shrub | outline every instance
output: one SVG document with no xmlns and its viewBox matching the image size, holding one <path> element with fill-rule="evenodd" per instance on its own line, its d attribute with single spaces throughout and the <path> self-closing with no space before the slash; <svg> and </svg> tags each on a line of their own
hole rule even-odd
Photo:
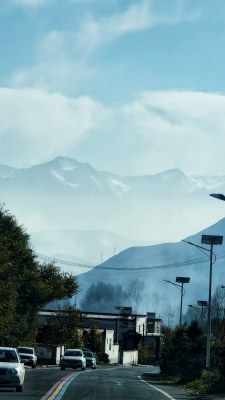
<svg viewBox="0 0 225 400">
<path fill-rule="evenodd" d="M 97 353 L 97 364 L 106 364 L 106 366 L 109 362 L 109 355 L 107 353 L 101 352 L 102 353 Z"/>
<path fill-rule="evenodd" d="M 187 384 L 187 387 L 192 390 L 196 392 L 194 393 L 201 394 L 209 394 L 219 392 L 224 389 L 224 381 L 219 371 L 215 370 L 216 371 L 204 371 L 199 379 L 194 380 L 194 381 Z"/>
<path fill-rule="evenodd" d="M 141 344 L 138 348 L 138 363 L 143 364 L 152 364 L 154 360 L 154 355 L 152 350 L 150 346 L 146 344 Z"/>
</svg>

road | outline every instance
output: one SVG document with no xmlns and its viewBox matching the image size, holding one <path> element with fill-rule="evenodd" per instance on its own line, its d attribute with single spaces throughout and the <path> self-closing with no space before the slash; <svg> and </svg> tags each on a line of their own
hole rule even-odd
<svg viewBox="0 0 225 400">
<path fill-rule="evenodd" d="M 0 400 L 14 400 L 16 399 L 23 400 L 118 400 L 126 399 L 133 400 L 192 400 L 197 399 L 197 397 L 192 396 L 180 388 L 162 384 L 157 378 L 156 372 L 158 372 L 158 368 L 149 366 L 148 367 L 142 366 L 131 367 L 121 366 L 109 366 L 105 367 L 99 367 L 95 370 L 88 369 L 84 371 L 77 370 L 77 371 L 70 370 L 62 371 L 58 367 L 54 368 L 48 368 L 26 369 L 26 374 L 24 390 L 22 393 L 16 393 L 14 389 L 6 389 L 0 388 Z"/>
</svg>

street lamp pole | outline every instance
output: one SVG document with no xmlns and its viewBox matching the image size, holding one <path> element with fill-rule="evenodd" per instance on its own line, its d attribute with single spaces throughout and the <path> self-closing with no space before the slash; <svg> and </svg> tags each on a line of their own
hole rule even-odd
<svg viewBox="0 0 225 400">
<path fill-rule="evenodd" d="M 176 277 L 176 282 L 182 283 L 181 284 L 180 286 L 179 284 L 166 280 L 164 280 L 164 281 L 172 284 L 178 287 L 181 292 L 180 309 L 180 313 L 179 324 L 181 327 L 182 323 L 182 315 L 183 299 L 184 291 L 183 284 L 185 283 L 189 283 L 190 279 L 189 277 Z"/>
<path fill-rule="evenodd" d="M 223 241 L 223 236 L 206 235 L 202 235 L 202 238 L 201 243 L 210 245 L 210 262 L 209 277 L 209 281 L 208 302 L 208 306 L 207 327 L 207 337 L 206 358 L 206 370 L 210 370 L 210 349 L 211 329 L 211 295 L 212 279 L 212 275 L 213 255 L 213 245 L 221 245 Z"/>
<path fill-rule="evenodd" d="M 201 309 L 201 326 L 203 329 L 203 313 L 204 307 L 208 307 L 208 301 L 202 300 L 198 300 L 197 302 L 199 307 L 200 305 Z"/>
<path fill-rule="evenodd" d="M 181 284 L 181 293 L 180 310 L 180 327 L 182 323 L 182 315 L 183 301 L 184 289 L 183 287 L 184 283 L 189 283 L 190 279 L 189 277 L 176 277 L 176 282 L 180 282 Z"/>
</svg>

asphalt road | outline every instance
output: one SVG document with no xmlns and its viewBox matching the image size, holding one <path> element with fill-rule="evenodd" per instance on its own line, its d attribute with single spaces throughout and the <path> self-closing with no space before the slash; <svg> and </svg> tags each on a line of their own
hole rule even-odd
<svg viewBox="0 0 225 400">
<path fill-rule="evenodd" d="M 0 399 L 9 400 L 13 400 L 17 399 L 24 400 L 118 400 L 169 400 L 193 400 L 199 398 L 191 395 L 181 388 L 177 388 L 163 383 L 157 379 L 157 368 L 149 366 L 128 367 L 122 366 L 109 366 L 105 367 L 99 367 L 95 370 L 87 369 L 84 371 L 77 370 L 77 371 L 72 370 L 61 371 L 59 367 L 53 368 L 48 368 L 26 369 L 26 374 L 24 390 L 22 393 L 16 393 L 14 389 L 6 389 L 0 388 Z"/>
</svg>

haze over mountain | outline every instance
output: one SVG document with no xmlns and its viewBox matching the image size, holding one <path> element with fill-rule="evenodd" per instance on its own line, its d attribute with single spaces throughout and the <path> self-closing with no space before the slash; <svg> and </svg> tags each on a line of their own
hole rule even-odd
<svg viewBox="0 0 225 400">
<path fill-rule="evenodd" d="M 197 304 L 197 300 L 208 300 L 210 247 L 201 243 L 202 234 L 213 235 L 225 235 L 225 219 L 192 236 L 185 239 L 195 245 L 191 245 L 183 241 L 175 243 L 168 243 L 149 246 L 135 247 L 127 249 L 100 265 L 85 273 L 79 275 L 78 279 L 81 290 L 76 299 L 76 304 L 82 308 L 82 303 L 89 288 L 93 286 L 91 301 L 85 303 L 86 310 L 92 310 L 97 305 L 98 311 L 102 311 L 111 307 L 111 312 L 115 312 L 115 306 L 119 305 L 128 306 L 132 305 L 134 312 L 155 312 L 167 323 L 168 315 L 172 315 L 177 324 L 179 319 L 181 291 L 176 282 L 176 276 L 190 277 L 190 283 L 184 284 L 183 313 L 186 314 L 189 304 Z M 218 286 L 225 284 L 224 266 L 225 250 L 225 240 L 222 245 L 214 246 L 212 289 L 212 294 Z M 129 292 L 129 287 L 132 281 L 134 285 L 128 300 L 124 299 L 122 304 L 118 304 L 120 299 L 110 299 L 104 291 L 102 297 L 94 292 L 100 283 L 102 288 L 106 285 L 120 286 L 124 292 Z M 204 249 L 195 247 L 201 245 Z M 99 301 L 95 305 L 95 298 Z M 135 299 L 138 299 L 139 305 Z M 138 297 L 140 293 L 140 300 Z"/>
<path fill-rule="evenodd" d="M 207 294 L 209 259 L 207 252 L 203 256 L 199 249 L 181 241 L 185 238 L 200 245 L 202 232 L 222 235 L 225 231 L 225 220 L 220 217 L 225 214 L 225 203 L 208 197 L 210 192 L 225 192 L 225 176 L 191 176 L 178 169 L 168 170 L 155 175 L 122 177 L 105 171 L 98 171 L 87 163 L 81 163 L 72 158 L 58 157 L 51 161 L 28 168 L 16 169 L 6 165 L 0 165 L 0 185 L 1 201 L 9 211 L 15 215 L 19 223 L 24 225 L 31 237 L 31 244 L 40 257 L 47 257 L 58 259 L 57 263 L 62 269 L 79 275 L 80 292 L 75 300 L 79 307 L 90 285 L 101 283 L 121 286 L 125 292 L 131 282 L 145 282 L 138 308 L 133 298 L 133 306 L 140 312 L 153 311 L 164 318 L 170 314 L 179 315 L 180 294 L 179 289 L 163 280 L 174 281 L 177 276 L 190 276 L 191 280 L 185 287 L 184 308 L 200 299 L 207 299 Z M 213 288 L 224 282 L 223 273 L 223 258 L 218 257 L 214 267 Z M 224 245 L 215 249 L 216 252 L 224 252 Z M 101 264 L 101 268 L 89 269 Z M 112 310 L 116 304 L 111 304 Z"/>
<path fill-rule="evenodd" d="M 167 242 L 176 242 L 218 221 L 225 212 L 224 204 L 209 197 L 208 194 L 213 191 L 221 192 L 225 191 L 225 176 L 197 176 L 188 175 L 178 169 L 168 170 L 154 175 L 122 177 L 105 171 L 98 171 L 87 163 L 80 163 L 74 159 L 63 157 L 59 157 L 49 162 L 22 169 L 16 169 L 6 165 L 0 165 L 0 185 L 1 201 L 5 206 L 27 230 L 31 237 L 35 252 L 58 258 L 67 257 L 85 263 L 96 265 L 114 255 L 129 247 Z"/>
</svg>

